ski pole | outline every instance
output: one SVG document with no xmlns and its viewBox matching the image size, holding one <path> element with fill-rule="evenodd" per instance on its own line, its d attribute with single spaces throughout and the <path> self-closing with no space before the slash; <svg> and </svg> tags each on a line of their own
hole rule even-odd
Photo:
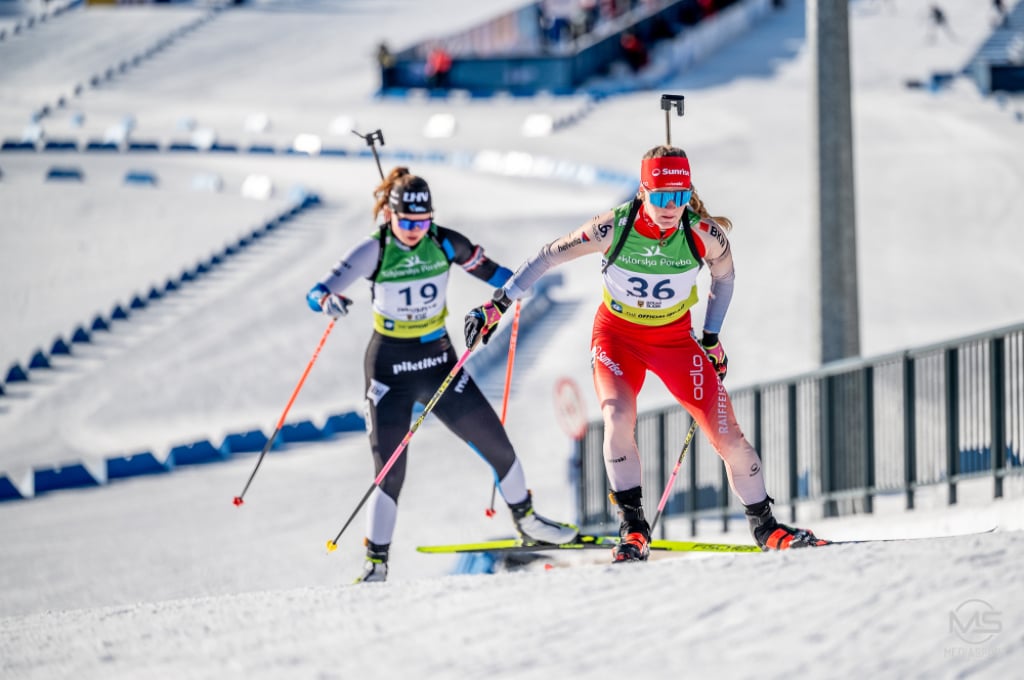
<svg viewBox="0 0 1024 680">
<path fill-rule="evenodd" d="M 650 527 L 650 531 L 652 535 L 665 506 L 681 466 L 697 428 L 697 421 L 693 420 L 683 444 L 681 452 L 662 495 L 658 505 L 657 511 Z"/>
<path fill-rule="evenodd" d="M 298 394 L 301 389 L 327 338 L 336 323 L 336 319 L 332 319 L 322 336 L 311 359 L 305 369 L 282 413 L 274 431 L 265 444 L 257 460 L 256 464 L 245 485 L 240 495 L 234 497 L 233 502 L 236 506 L 242 505 L 244 496 L 248 489 L 266 454 L 272 446 L 283 426 L 288 413 Z"/>
<path fill-rule="evenodd" d="M 695 434 L 697 427 L 697 423 L 695 419 L 692 422 L 687 435 L 684 441 L 681 452 L 661 498 L 659 502 L 658 508 L 651 527 L 652 534 L 662 513 L 675 480 L 685 456 Z"/>
<path fill-rule="evenodd" d="M 426 405 L 422 413 L 412 426 L 380 471 L 358 504 L 333 540 L 327 542 L 327 551 L 333 551 L 337 549 L 337 542 L 366 502 L 374 489 L 378 487 L 406 447 L 413 435 L 444 393 L 452 381 L 459 372 L 473 350 L 472 346 L 466 349 L 433 396 Z"/>
<path fill-rule="evenodd" d="M 510 392 L 510 387 L 514 363 L 521 306 L 521 300 L 517 300 L 514 315 L 510 336 L 510 342 L 506 370 L 504 390 L 500 420 L 503 427 L 506 421 L 507 408 Z M 492 488 L 492 492 L 490 506 L 485 512 L 488 517 L 492 517 L 496 515 L 495 505 L 497 486 L 497 482 L 495 482 Z"/>
</svg>

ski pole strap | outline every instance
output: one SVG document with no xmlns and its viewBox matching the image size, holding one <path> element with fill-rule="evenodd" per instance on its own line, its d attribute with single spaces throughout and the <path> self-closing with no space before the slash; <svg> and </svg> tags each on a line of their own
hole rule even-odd
<svg viewBox="0 0 1024 680">
<path fill-rule="evenodd" d="M 625 226 L 618 241 L 614 244 L 613 248 L 602 270 L 603 275 L 611 265 L 617 258 L 622 250 L 635 221 L 642 202 L 638 194 L 633 200 L 627 218 Z"/>
</svg>

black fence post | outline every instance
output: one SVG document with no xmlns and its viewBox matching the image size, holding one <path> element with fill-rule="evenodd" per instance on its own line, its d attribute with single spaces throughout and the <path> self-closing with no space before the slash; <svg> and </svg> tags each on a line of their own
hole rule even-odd
<svg viewBox="0 0 1024 680">
<path fill-rule="evenodd" d="M 946 348 L 944 355 L 944 365 L 946 392 L 946 441 L 948 496 L 948 505 L 957 504 L 957 476 L 959 472 L 959 421 L 958 394 L 959 390 L 958 361 L 958 348 Z"/>
<path fill-rule="evenodd" d="M 835 424 L 836 420 L 836 384 L 838 380 L 837 376 L 828 375 L 819 382 L 820 395 L 819 404 L 819 421 L 820 425 L 819 440 L 821 468 L 821 482 L 822 492 L 825 499 L 823 505 L 823 517 L 838 517 L 837 503 L 832 494 L 835 490 L 835 472 L 836 462 L 834 456 L 837 447 L 836 442 Z"/>
<path fill-rule="evenodd" d="M 698 528 L 698 519 L 697 514 L 699 507 L 699 493 L 697 475 L 698 470 L 697 465 L 698 454 L 697 441 L 692 441 L 691 445 L 693 449 L 692 453 L 688 457 L 689 491 L 687 495 L 688 512 L 690 513 L 690 536 L 696 536 Z"/>
<path fill-rule="evenodd" d="M 799 495 L 798 450 L 798 417 L 797 413 L 798 405 L 797 385 L 795 382 L 787 385 L 787 442 L 788 446 L 787 457 L 789 485 L 790 517 L 790 522 L 797 522 L 796 502 Z"/>
<path fill-rule="evenodd" d="M 873 499 L 876 480 L 875 467 L 874 389 L 874 367 L 869 365 L 864 368 L 862 373 L 863 383 L 863 402 L 865 429 L 864 434 L 864 454 L 865 458 L 864 477 L 865 492 L 864 501 L 864 513 L 873 513 Z"/>
<path fill-rule="evenodd" d="M 907 353 L 903 361 L 904 431 L 904 480 L 906 500 L 906 509 L 911 510 L 915 507 L 916 461 L 916 394 L 915 359 Z"/>
<path fill-rule="evenodd" d="M 990 342 L 989 354 L 990 378 L 990 407 L 991 419 L 990 452 L 994 486 L 994 498 L 1001 498 L 1003 494 L 1003 482 L 1005 471 L 1006 447 L 1005 414 L 1005 383 L 1004 340 L 1003 336 L 996 336 Z"/>
<path fill-rule="evenodd" d="M 573 441 L 575 459 L 577 466 L 576 501 L 577 499 L 577 521 L 581 526 L 585 526 L 589 519 L 587 515 L 587 493 L 590 487 L 588 472 L 587 455 L 586 457 L 587 450 L 584 444 L 588 435 L 585 431 L 583 436 Z"/>
</svg>

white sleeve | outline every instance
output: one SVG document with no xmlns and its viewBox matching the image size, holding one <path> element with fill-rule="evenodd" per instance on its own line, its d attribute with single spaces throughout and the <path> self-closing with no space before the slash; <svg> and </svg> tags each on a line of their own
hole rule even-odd
<svg viewBox="0 0 1024 680">
<path fill-rule="evenodd" d="M 370 277 L 376 268 L 380 253 L 381 244 L 377 238 L 367 237 L 343 256 L 327 275 L 320 279 L 320 283 L 326 286 L 332 293 L 340 294 L 358 279 Z"/>
</svg>

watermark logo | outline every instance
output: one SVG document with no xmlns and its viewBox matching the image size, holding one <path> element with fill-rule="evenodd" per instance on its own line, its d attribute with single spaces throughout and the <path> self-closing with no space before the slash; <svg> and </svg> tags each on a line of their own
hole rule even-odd
<svg viewBox="0 0 1024 680">
<path fill-rule="evenodd" d="M 979 645 L 988 642 L 1002 631 L 1002 614 L 986 601 L 978 599 L 970 599 L 963 602 L 949 613 L 949 631 L 965 642 L 972 645 Z"/>
</svg>

